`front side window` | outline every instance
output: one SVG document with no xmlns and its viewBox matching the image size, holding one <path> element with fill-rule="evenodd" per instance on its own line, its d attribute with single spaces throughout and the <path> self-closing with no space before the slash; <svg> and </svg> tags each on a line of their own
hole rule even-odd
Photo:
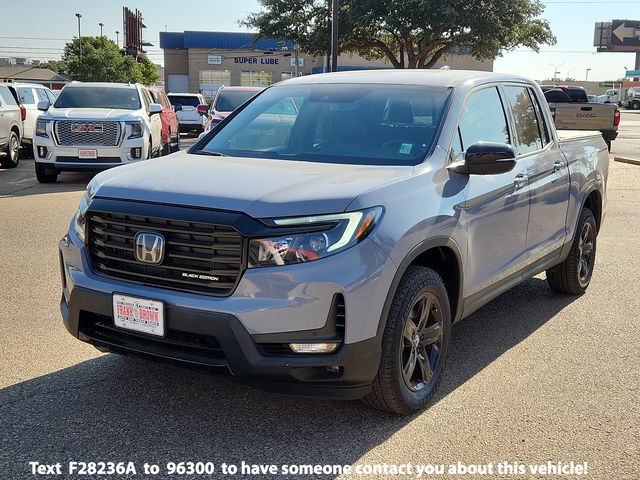
<svg viewBox="0 0 640 480">
<path fill-rule="evenodd" d="M 454 157 L 458 157 L 471 145 L 480 141 L 511 144 L 509 130 L 502 103 L 496 87 L 490 87 L 478 91 L 472 94 L 467 101 L 462 112 L 457 133 L 454 139 L 452 152 Z"/>
<path fill-rule="evenodd" d="M 55 108 L 96 108 L 113 109 L 136 110 L 141 109 L 140 97 L 136 88 L 132 88 L 84 86 L 74 86 L 63 89 L 55 103 Z"/>
<path fill-rule="evenodd" d="M 270 88 L 255 98 L 222 128 L 216 130 L 200 153 L 216 152 L 231 156 L 333 163 L 375 165 L 414 165 L 422 162 L 431 148 L 450 93 L 449 89 L 402 85 L 346 84 L 285 85 Z"/>
<path fill-rule="evenodd" d="M 515 127 L 517 138 L 517 146 L 518 154 L 521 155 L 541 149 L 543 145 L 541 137 L 539 125 L 535 109 L 526 87 L 522 86 L 505 86 L 504 89 L 506 100 L 512 113 L 515 123 Z"/>
</svg>

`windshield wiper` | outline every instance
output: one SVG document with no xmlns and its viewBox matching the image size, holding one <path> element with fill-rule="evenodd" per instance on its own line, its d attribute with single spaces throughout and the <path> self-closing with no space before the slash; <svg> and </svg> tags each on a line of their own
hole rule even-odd
<svg viewBox="0 0 640 480">
<path fill-rule="evenodd" d="M 193 152 L 192 153 L 200 155 L 204 155 L 215 156 L 225 157 L 228 156 L 220 152 L 203 150 L 201 149 L 202 150 L 197 150 Z"/>
</svg>

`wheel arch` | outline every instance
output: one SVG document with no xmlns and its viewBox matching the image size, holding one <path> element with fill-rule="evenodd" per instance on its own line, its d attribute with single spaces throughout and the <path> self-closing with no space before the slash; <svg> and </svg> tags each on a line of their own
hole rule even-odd
<svg viewBox="0 0 640 480">
<path fill-rule="evenodd" d="M 581 211 L 586 207 L 590 209 L 594 215 L 596 222 L 596 231 L 599 232 L 601 224 L 602 218 L 602 209 L 603 205 L 602 198 L 602 194 L 600 190 L 595 186 L 593 186 L 590 191 L 586 194 L 582 203 L 582 208 L 579 210 Z"/>
<path fill-rule="evenodd" d="M 21 139 L 20 131 L 18 126 L 16 125 L 12 125 L 10 131 L 15 132 L 18 137 L 19 142 Z"/>
<path fill-rule="evenodd" d="M 462 316 L 463 280 L 462 257 L 458 244 L 453 239 L 446 237 L 436 237 L 425 241 L 414 247 L 402 260 L 397 270 L 387 294 L 379 321 L 377 333 L 378 337 L 382 336 L 390 308 L 401 280 L 408 268 L 414 265 L 418 265 L 430 268 L 437 272 L 443 280 L 448 294 L 453 324 Z"/>
</svg>

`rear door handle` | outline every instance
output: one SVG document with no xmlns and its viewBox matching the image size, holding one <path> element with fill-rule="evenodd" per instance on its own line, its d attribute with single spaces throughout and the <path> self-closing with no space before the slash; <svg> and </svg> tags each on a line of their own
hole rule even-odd
<svg viewBox="0 0 640 480">
<path fill-rule="evenodd" d="M 561 161 L 556 161 L 554 164 L 554 172 L 557 172 L 562 169 L 563 165 L 563 162 Z"/>
<path fill-rule="evenodd" d="M 527 185 L 528 181 L 528 176 L 524 174 L 518 174 L 514 179 L 514 186 L 517 188 L 522 188 Z"/>
</svg>

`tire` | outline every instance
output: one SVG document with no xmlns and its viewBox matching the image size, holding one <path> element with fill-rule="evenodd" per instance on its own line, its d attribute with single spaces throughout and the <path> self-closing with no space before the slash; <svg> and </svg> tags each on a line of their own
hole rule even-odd
<svg viewBox="0 0 640 480">
<path fill-rule="evenodd" d="M 18 166 L 20 158 L 20 142 L 18 134 L 12 130 L 10 133 L 9 140 L 5 149 L 4 150 L 4 156 L 0 158 L 0 165 L 5 168 L 14 168 Z"/>
<path fill-rule="evenodd" d="M 569 255 L 562 263 L 550 269 L 546 273 L 548 283 L 553 291 L 563 294 L 580 295 L 584 293 L 588 287 L 591 279 L 595 263 L 597 231 L 595 217 L 589 208 L 583 208 Z"/>
<path fill-rule="evenodd" d="M 633 110 L 637 110 L 640 109 L 640 101 L 636 101 L 638 100 L 632 102 L 631 107 Z"/>
<path fill-rule="evenodd" d="M 169 149 L 170 153 L 174 153 L 180 151 L 180 137 L 179 133 L 178 133 L 175 138 L 175 142 L 174 146 L 171 145 L 171 141 L 169 144 Z"/>
<path fill-rule="evenodd" d="M 49 169 L 44 165 L 40 163 L 36 162 L 35 165 L 35 171 L 37 179 L 40 183 L 56 183 L 58 175 L 58 171 L 54 169 Z"/>
<path fill-rule="evenodd" d="M 362 400 L 371 407 L 396 414 L 408 414 L 425 407 L 432 398 L 440 381 L 448 350 L 451 330 L 451 315 L 447 292 L 441 277 L 434 271 L 428 268 L 417 266 L 411 266 L 401 280 L 391 306 L 382 339 L 382 355 L 379 369 L 373 383 L 371 392 Z M 428 317 L 421 315 L 423 311 L 428 311 Z"/>
</svg>

